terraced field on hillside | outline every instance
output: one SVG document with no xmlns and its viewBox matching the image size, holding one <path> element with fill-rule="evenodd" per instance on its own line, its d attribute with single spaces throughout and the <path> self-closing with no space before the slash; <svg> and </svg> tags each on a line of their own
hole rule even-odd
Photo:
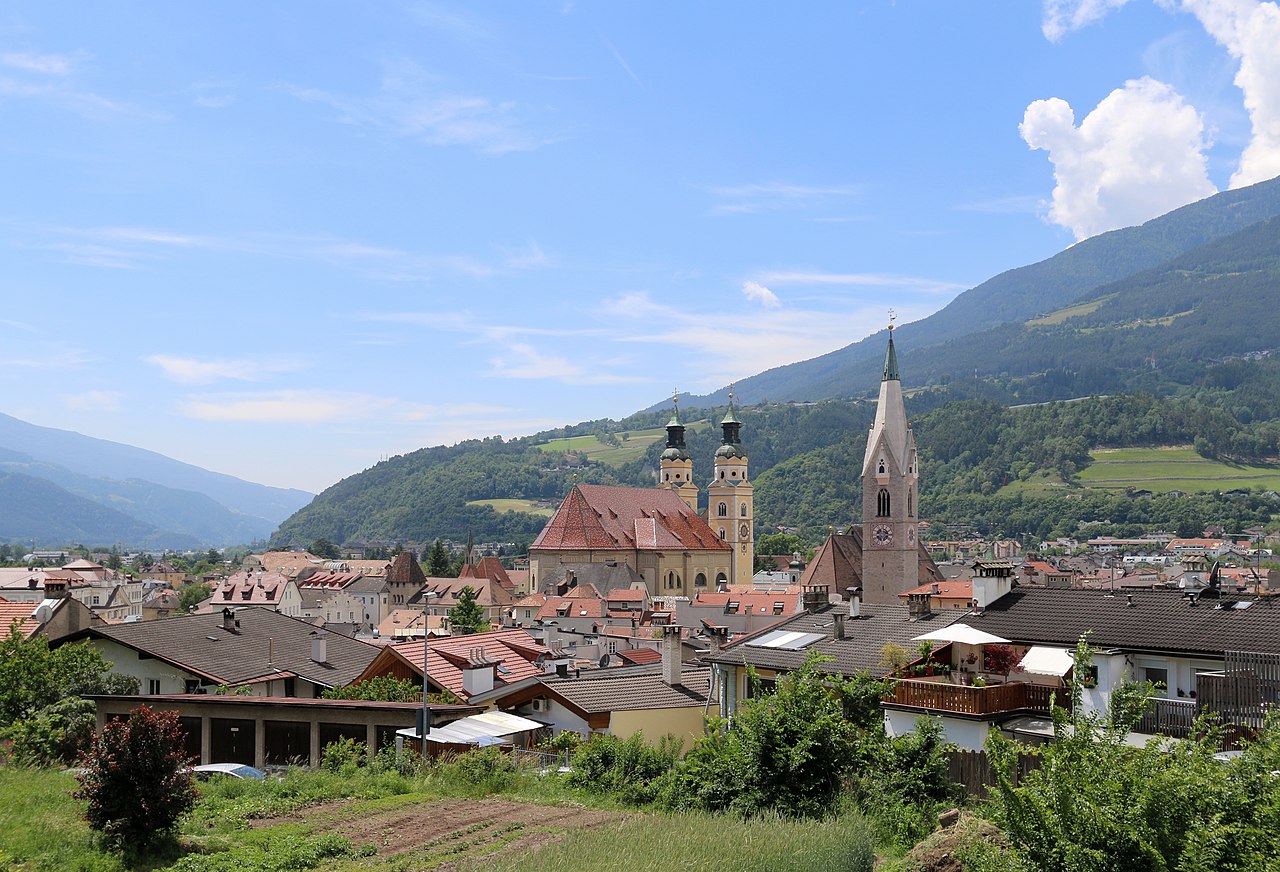
<svg viewBox="0 0 1280 872">
<path fill-rule="evenodd" d="M 1200 492 L 1260 488 L 1280 490 L 1280 467 L 1271 466 L 1232 464 L 1202 457 L 1189 447 L 1158 447 L 1149 448 L 1100 449 L 1090 453 L 1094 462 L 1080 472 L 1078 479 L 1082 485 L 1110 490 L 1140 489 L 1162 494 L 1171 491 Z"/>
</svg>

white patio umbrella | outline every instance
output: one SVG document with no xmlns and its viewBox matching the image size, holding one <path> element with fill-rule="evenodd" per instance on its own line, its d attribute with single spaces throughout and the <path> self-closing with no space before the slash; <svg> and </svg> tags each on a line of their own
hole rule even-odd
<svg viewBox="0 0 1280 872">
<path fill-rule="evenodd" d="M 948 642 L 976 645 L 1007 643 L 1011 641 L 961 623 L 955 623 L 920 636 L 914 637 L 912 641 L 923 641 Z"/>
</svg>

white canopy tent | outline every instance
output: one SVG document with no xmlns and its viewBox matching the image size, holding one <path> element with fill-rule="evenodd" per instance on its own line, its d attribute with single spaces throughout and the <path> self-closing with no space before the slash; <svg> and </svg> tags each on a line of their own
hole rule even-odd
<svg viewBox="0 0 1280 872">
<path fill-rule="evenodd" d="M 1061 678 L 1074 667 L 1072 652 L 1066 649 L 1043 646 L 1032 646 L 1024 656 L 1019 665 L 1023 672 L 1057 677 Z"/>
<path fill-rule="evenodd" d="M 952 642 L 973 645 L 1007 643 L 1011 641 L 961 623 L 955 623 L 920 636 L 914 637 L 912 641 Z"/>
</svg>

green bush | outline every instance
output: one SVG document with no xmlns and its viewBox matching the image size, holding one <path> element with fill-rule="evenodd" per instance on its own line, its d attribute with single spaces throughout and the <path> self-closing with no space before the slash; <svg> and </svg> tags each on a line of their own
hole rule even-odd
<svg viewBox="0 0 1280 872">
<path fill-rule="evenodd" d="M 511 755 L 496 747 L 487 747 L 464 753 L 441 765 L 440 776 L 445 781 L 456 781 L 480 788 L 486 793 L 496 793 L 507 787 L 514 781 L 517 771 L 516 763 Z"/>
<path fill-rule="evenodd" d="M 368 749 L 365 743 L 349 737 L 344 737 L 325 746 L 321 756 L 321 765 L 324 770 L 350 776 L 359 768 L 364 767 L 368 762 Z"/>
<path fill-rule="evenodd" d="M 240 844 L 227 851 L 205 855 L 187 855 L 170 867 L 171 872 L 282 872 L 317 868 L 324 862 L 346 857 L 373 855 L 375 849 L 371 846 L 353 847 L 349 840 L 335 833 L 326 833 L 313 837 L 284 837 L 272 839 L 263 844 Z"/>
<path fill-rule="evenodd" d="M 609 735 L 594 736 L 574 753 L 568 778 L 571 785 L 614 794 L 624 803 L 638 805 L 652 802 L 657 796 L 661 787 L 660 781 L 672 768 L 679 756 L 680 744 L 672 735 L 664 736 L 657 747 L 648 744 L 640 731 L 623 740 Z"/>
</svg>

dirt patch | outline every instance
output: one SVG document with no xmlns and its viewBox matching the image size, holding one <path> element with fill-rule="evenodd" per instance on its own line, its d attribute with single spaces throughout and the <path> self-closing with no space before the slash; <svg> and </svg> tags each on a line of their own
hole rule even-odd
<svg viewBox="0 0 1280 872">
<path fill-rule="evenodd" d="M 334 803 L 307 808 L 294 815 L 254 822 L 254 828 L 280 823 L 303 821 L 320 825 L 349 839 L 354 844 L 372 846 L 380 857 L 413 854 L 424 861 L 424 867 L 449 871 L 479 855 L 489 858 L 515 852 L 525 852 L 554 840 L 567 831 L 599 827 L 626 818 L 620 813 L 572 807 L 529 804 L 498 798 L 478 799 L 447 799 L 418 803 L 362 814 L 349 803 Z"/>
<path fill-rule="evenodd" d="M 992 824 L 969 813 L 962 813 L 958 822 L 952 827 L 937 830 L 918 844 L 908 855 L 902 867 L 913 872 L 963 872 L 963 864 L 957 854 L 963 848 L 978 842 L 985 842 L 1003 848 L 1009 846 L 1006 837 Z"/>
</svg>

